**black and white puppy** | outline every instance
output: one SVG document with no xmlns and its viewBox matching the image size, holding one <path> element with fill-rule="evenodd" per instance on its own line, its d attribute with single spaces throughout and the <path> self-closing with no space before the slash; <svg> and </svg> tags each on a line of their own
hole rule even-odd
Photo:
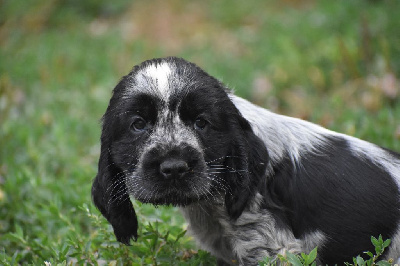
<svg viewBox="0 0 400 266">
<path fill-rule="evenodd" d="M 231 264 L 235 261 L 243 265 L 254 265 L 265 256 L 274 256 L 278 254 L 308 252 L 317 245 L 320 264 L 341 264 L 368 250 L 373 250 L 369 237 L 380 235 L 393 241 L 384 256 L 397 259 L 400 255 L 400 158 L 398 154 L 361 140 L 330 131 L 312 123 L 272 113 L 236 96 L 220 82 L 195 65 L 182 59 L 172 57 L 146 61 L 135 67 L 116 86 L 104 117 L 98 173 L 93 183 L 92 192 L 94 203 L 112 225 L 118 241 L 127 244 L 137 237 L 137 219 L 129 196 L 145 203 L 180 206 L 192 233 L 202 248 L 211 252 L 223 263 Z"/>
</svg>

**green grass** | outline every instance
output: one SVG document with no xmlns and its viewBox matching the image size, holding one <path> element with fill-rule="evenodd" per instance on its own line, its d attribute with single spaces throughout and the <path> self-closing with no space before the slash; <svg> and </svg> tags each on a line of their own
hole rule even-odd
<svg viewBox="0 0 400 266">
<path fill-rule="evenodd" d="M 100 119 L 106 108 L 114 84 L 136 64 L 150 58 L 171 55 L 181 56 L 198 64 L 211 74 L 221 79 L 239 94 L 276 112 L 307 119 L 334 130 L 353 135 L 400 152 L 400 80 L 400 43 L 398 11 L 400 7 L 400 1 L 276 1 L 233 2 L 228 0 L 187 2 L 176 0 L 150 2 L 121 0 L 112 5 L 107 1 L 56 1 L 38 0 L 28 5 L 23 1 L 2 0 L 0 7 L 0 264 L 10 264 L 79 263 L 98 264 L 104 262 L 120 265 L 130 263 L 157 264 L 207 264 L 215 262 L 209 254 L 198 250 L 190 236 L 184 235 L 185 223 L 177 209 L 164 207 L 155 208 L 135 202 L 140 219 L 140 240 L 128 248 L 115 242 L 111 228 L 92 205 L 90 195 L 91 180 L 95 177 L 99 153 Z"/>
</svg>

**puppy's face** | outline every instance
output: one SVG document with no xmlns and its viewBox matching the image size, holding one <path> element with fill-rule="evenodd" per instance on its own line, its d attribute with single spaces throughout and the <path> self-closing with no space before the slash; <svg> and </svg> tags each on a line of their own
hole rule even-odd
<svg viewBox="0 0 400 266">
<path fill-rule="evenodd" d="M 210 199 L 215 199 L 220 192 L 227 192 L 227 185 L 225 179 L 225 172 L 241 170 L 229 168 L 230 152 L 228 148 L 234 146 L 235 132 L 241 131 L 241 125 L 234 118 L 239 115 L 221 84 L 193 65 L 183 62 L 163 60 L 144 63 L 124 79 L 122 87 L 118 88 L 114 93 L 116 104 L 111 106 L 112 116 L 115 120 L 114 130 L 111 132 L 113 140 L 111 147 L 111 154 L 114 162 L 121 170 L 125 177 L 125 182 L 129 193 L 135 198 L 145 203 L 162 204 L 186 205 L 195 201 Z"/>
<path fill-rule="evenodd" d="M 99 172 L 93 186 L 93 195 L 95 203 L 106 217 L 110 208 L 110 202 L 120 207 L 126 200 L 127 193 L 142 202 L 156 204 L 171 204 L 177 206 L 185 206 L 194 202 L 204 201 L 224 203 L 227 207 L 228 213 L 236 219 L 242 212 L 265 170 L 268 156 L 263 144 L 253 133 L 249 124 L 241 115 L 228 96 L 228 91 L 221 83 L 193 64 L 178 58 L 167 58 L 147 61 L 136 67 L 122 79 L 115 89 L 106 113 L 103 118 L 102 151 L 99 163 Z M 96 200 L 96 195 L 104 191 L 103 199 Z"/>
</svg>

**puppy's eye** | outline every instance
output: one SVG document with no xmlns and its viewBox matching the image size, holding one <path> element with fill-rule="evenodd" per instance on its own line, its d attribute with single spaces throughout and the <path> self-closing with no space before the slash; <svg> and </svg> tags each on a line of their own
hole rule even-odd
<svg viewBox="0 0 400 266">
<path fill-rule="evenodd" d="M 198 130 L 202 130 L 206 127 L 207 123 L 208 122 L 204 119 L 205 118 L 199 117 L 195 120 L 194 127 L 194 128 Z"/>
<path fill-rule="evenodd" d="M 132 131 L 139 132 L 137 131 L 142 131 L 146 129 L 147 123 L 143 118 L 139 117 L 137 117 L 132 123 L 130 127 Z"/>
</svg>

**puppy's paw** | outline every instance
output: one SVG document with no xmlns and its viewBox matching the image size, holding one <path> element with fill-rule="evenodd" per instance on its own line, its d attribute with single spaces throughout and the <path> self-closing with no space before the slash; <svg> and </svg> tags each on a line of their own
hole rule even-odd
<svg viewBox="0 0 400 266">
<path fill-rule="evenodd" d="M 131 240 L 136 241 L 138 236 L 137 232 L 138 224 L 136 215 L 133 209 L 131 212 L 127 213 L 115 218 L 110 221 L 113 227 L 114 233 L 118 241 L 126 245 L 130 245 Z"/>
</svg>

